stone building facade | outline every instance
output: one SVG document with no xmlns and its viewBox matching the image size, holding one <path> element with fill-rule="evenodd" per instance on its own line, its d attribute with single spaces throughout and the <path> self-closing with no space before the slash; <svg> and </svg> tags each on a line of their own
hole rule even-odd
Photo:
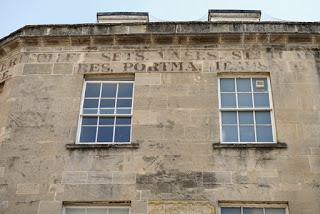
<svg viewBox="0 0 320 214">
<path fill-rule="evenodd" d="M 226 22 L 219 20 L 218 22 L 104 23 L 68 25 L 36 25 L 26 26 L 0 40 L 0 214 L 120 213 L 143 214 L 185 213 L 196 214 L 232 213 L 295 214 L 320 214 L 320 27 L 320 23 L 266 22 Z M 133 83 L 132 94 L 128 96 L 133 102 L 125 116 L 130 121 L 124 125 L 111 125 L 113 131 L 111 143 L 98 143 L 100 137 L 108 138 L 102 134 L 90 142 L 91 130 L 98 130 L 97 125 L 85 132 L 86 109 L 96 105 L 85 101 L 90 96 L 88 83 L 96 83 L 107 87 L 110 81 L 118 85 L 116 103 L 120 106 L 122 81 Z M 223 113 L 231 113 L 239 115 L 245 112 L 255 115 L 255 121 L 246 128 L 254 127 L 255 139 L 249 143 L 235 142 L 227 143 L 231 128 L 226 131 Z M 266 95 L 269 101 L 267 110 L 251 108 L 244 110 L 239 106 L 230 110 L 224 108 L 224 93 L 237 96 L 237 102 L 241 101 L 240 78 L 250 81 L 252 99 L 257 103 L 255 91 L 267 88 Z M 270 142 L 259 142 L 259 131 L 262 126 L 272 128 Z M 233 80 L 239 93 L 224 92 L 222 80 Z M 242 134 L 249 139 L 249 131 L 242 133 L 241 119 L 238 115 L 236 123 L 237 141 L 242 141 Z M 259 126 L 258 111 L 270 113 L 272 122 Z M 122 113 L 113 113 L 105 118 L 104 113 L 92 113 L 94 118 L 118 120 Z M 100 98 L 96 99 L 102 107 L 103 99 L 100 91 Z M 85 139 L 91 143 L 80 143 L 81 139 Z M 267 131 L 262 131 L 262 138 L 266 135 Z M 124 126 L 130 134 L 126 136 Z"/>
</svg>

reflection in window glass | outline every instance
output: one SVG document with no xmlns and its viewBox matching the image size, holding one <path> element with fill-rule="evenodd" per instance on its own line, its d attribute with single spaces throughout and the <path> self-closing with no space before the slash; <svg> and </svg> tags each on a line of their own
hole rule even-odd
<svg viewBox="0 0 320 214">
<path fill-rule="evenodd" d="M 97 99 L 85 99 L 84 101 L 83 108 L 98 108 L 98 106 L 99 100 Z"/>
<path fill-rule="evenodd" d="M 221 208 L 221 214 L 241 214 L 241 208 L 226 207 L 225 208 Z"/>
<path fill-rule="evenodd" d="M 281 208 L 266 208 L 265 210 L 265 214 L 286 214 L 286 213 L 285 209 Z"/>
<path fill-rule="evenodd" d="M 96 135 L 96 131 L 97 127 L 95 126 L 91 127 L 93 126 L 82 126 L 81 130 L 80 141 L 81 142 L 86 142 L 90 143 L 95 142 Z"/>
<path fill-rule="evenodd" d="M 284 208 L 280 208 L 256 207 L 221 207 L 221 214 L 286 214 L 286 209 Z"/>
<path fill-rule="evenodd" d="M 234 92 L 235 90 L 235 84 L 234 79 L 230 78 L 221 78 L 220 81 L 220 91 L 223 92 Z"/>
<path fill-rule="evenodd" d="M 117 107 L 131 107 L 132 105 L 132 100 L 130 99 L 118 99 L 117 102 Z"/>
<path fill-rule="evenodd" d="M 238 106 L 241 108 L 247 107 L 251 107 L 253 106 L 252 101 L 252 95 L 248 93 L 240 93 L 242 94 L 238 94 Z"/>
<path fill-rule="evenodd" d="M 235 112 L 222 112 L 222 124 L 233 124 L 233 125 L 237 124 L 237 113 Z"/>
<path fill-rule="evenodd" d="M 84 208 L 66 208 L 65 214 L 86 214 L 86 209 Z"/>
<path fill-rule="evenodd" d="M 110 208 L 108 214 L 128 214 L 129 213 L 129 209 L 127 208 Z"/>
<path fill-rule="evenodd" d="M 226 108 L 235 107 L 236 107 L 236 98 L 235 94 L 222 94 L 221 97 L 221 106 Z"/>
<path fill-rule="evenodd" d="M 131 117 L 118 117 L 116 120 L 116 124 L 119 125 L 130 125 L 131 123 Z"/>
<path fill-rule="evenodd" d="M 100 84 L 98 83 L 88 83 L 86 86 L 85 97 L 89 98 L 94 97 L 99 97 L 100 95 Z"/>
<path fill-rule="evenodd" d="M 272 128 L 271 126 L 258 126 L 256 127 L 257 133 L 257 141 L 260 142 L 271 142 L 273 141 Z"/>
<path fill-rule="evenodd" d="M 240 126 L 240 141 L 243 142 L 253 142 L 255 141 L 255 137 L 254 128 L 253 126 Z"/>
<path fill-rule="evenodd" d="M 87 208 L 87 214 L 107 214 L 108 210 L 107 208 Z"/>
<path fill-rule="evenodd" d="M 120 115 L 127 114 L 131 114 L 131 109 L 125 108 L 121 109 L 117 109 L 116 114 L 122 114 Z"/>
<path fill-rule="evenodd" d="M 263 211 L 263 209 L 261 208 L 243 208 L 243 214 L 264 214 Z"/>
<path fill-rule="evenodd" d="M 116 97 L 117 88 L 117 84 L 115 83 L 106 83 L 102 84 L 102 90 L 101 97 L 105 98 L 110 97 L 108 98 L 112 97 Z"/>
<path fill-rule="evenodd" d="M 133 89 L 133 84 L 131 83 L 127 83 L 125 84 L 121 83 L 119 84 L 118 93 L 118 97 L 132 97 Z"/>
<path fill-rule="evenodd" d="M 130 126 L 116 126 L 115 131 L 115 142 L 129 142 L 130 140 Z"/>
<path fill-rule="evenodd" d="M 239 115 L 239 123 L 242 124 L 252 124 L 252 125 L 254 124 L 253 113 L 254 112 L 248 111 L 243 111 L 238 113 Z"/>
<path fill-rule="evenodd" d="M 113 132 L 114 128 L 113 126 L 111 127 L 99 127 L 98 132 L 98 137 L 97 141 L 100 142 L 113 142 Z"/>
<path fill-rule="evenodd" d="M 257 125 L 258 124 L 267 124 L 271 125 L 271 119 L 270 112 L 268 111 L 259 111 L 255 113 L 255 117 Z"/>
<path fill-rule="evenodd" d="M 97 123 L 98 117 L 83 117 L 82 120 L 82 125 L 96 125 Z"/>
<path fill-rule="evenodd" d="M 98 113 L 98 109 L 96 108 L 90 108 L 92 109 L 87 108 L 89 109 L 83 109 L 83 114 L 97 114 Z"/>
<path fill-rule="evenodd" d="M 237 126 L 224 126 L 222 127 L 223 141 L 226 142 L 237 142 L 238 140 L 238 135 Z"/>
<path fill-rule="evenodd" d="M 129 208 L 125 208 L 105 207 L 66 207 L 65 210 L 64 214 L 129 214 Z"/>
<path fill-rule="evenodd" d="M 249 78 L 237 78 L 237 91 L 240 92 L 249 92 L 253 91 L 251 89 L 251 79 Z"/>
<path fill-rule="evenodd" d="M 100 108 L 114 108 L 115 106 L 115 99 L 102 99 L 100 102 Z"/>
<path fill-rule="evenodd" d="M 267 93 L 257 93 L 255 94 L 254 95 L 254 101 L 255 107 L 269 107 L 270 103 L 269 105 L 269 97 Z"/>
<path fill-rule="evenodd" d="M 113 126 L 115 118 L 111 117 L 100 117 L 99 120 L 99 125 L 112 125 Z"/>
</svg>

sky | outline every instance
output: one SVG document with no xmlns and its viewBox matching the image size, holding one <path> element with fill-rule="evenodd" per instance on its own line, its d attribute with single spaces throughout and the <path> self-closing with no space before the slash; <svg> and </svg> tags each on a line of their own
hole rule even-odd
<svg viewBox="0 0 320 214">
<path fill-rule="evenodd" d="M 150 17 L 150 21 L 206 21 L 208 9 L 253 9 L 262 11 L 263 20 L 282 21 L 320 21 L 320 15 L 319 11 L 320 5 L 320 0 L 1 0 L 0 9 L 0 38 L 5 36 L 26 25 L 33 24 L 64 24 L 87 23 L 96 23 L 96 12 L 149 12 Z"/>
</svg>

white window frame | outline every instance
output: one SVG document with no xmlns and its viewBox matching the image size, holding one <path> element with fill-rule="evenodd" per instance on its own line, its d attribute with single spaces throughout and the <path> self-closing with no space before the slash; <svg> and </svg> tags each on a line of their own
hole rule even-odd
<svg viewBox="0 0 320 214">
<path fill-rule="evenodd" d="M 87 214 L 87 209 L 90 208 L 103 208 L 105 209 L 114 208 L 118 209 L 116 208 L 122 209 L 120 208 L 125 208 L 129 209 L 129 213 L 127 214 L 131 214 L 131 207 L 127 206 L 75 206 L 69 205 L 71 206 L 63 206 L 63 209 L 62 214 L 67 214 L 66 211 L 67 208 L 81 208 L 86 209 L 86 210 L 85 214 Z M 108 214 L 109 210 L 108 209 L 106 214 Z"/>
<path fill-rule="evenodd" d="M 99 144 L 108 145 L 131 144 L 132 140 L 132 119 L 133 113 L 134 93 L 134 80 L 121 80 L 117 81 L 111 80 L 113 81 L 103 80 L 100 81 L 96 80 L 85 80 L 83 83 L 82 93 L 81 98 L 80 109 L 78 121 L 78 127 L 77 131 L 76 144 L 87 145 L 95 145 Z M 101 87 L 103 83 L 131 83 L 133 84 L 132 93 L 132 98 L 131 96 L 132 102 L 130 114 L 108 114 L 110 115 L 96 113 L 98 114 L 83 114 L 83 106 L 85 98 L 85 92 L 87 83 L 101 83 Z M 115 128 L 115 123 L 113 126 L 114 130 L 113 131 L 113 142 L 100 142 L 84 143 L 80 142 L 82 119 L 82 118 L 86 116 L 92 117 L 96 116 L 97 117 L 103 116 L 101 117 L 115 117 L 113 118 L 120 117 L 129 117 L 131 118 L 130 129 L 130 142 L 114 142 Z M 100 87 L 100 92 L 98 108 L 100 106 L 101 96 L 101 89 Z M 97 126 L 96 135 L 96 139 L 97 141 L 97 136 L 98 128 Z"/>
<path fill-rule="evenodd" d="M 222 214 L 221 208 L 229 208 L 227 207 L 234 208 L 241 208 L 241 214 L 243 214 L 243 208 L 263 208 L 263 214 L 265 214 L 265 209 L 268 208 L 280 208 L 285 209 L 285 213 L 288 214 L 289 214 L 289 211 L 288 204 L 282 203 L 255 203 L 257 204 L 251 203 L 247 204 L 247 203 L 240 204 L 238 203 L 232 204 L 234 203 L 226 203 L 228 204 L 221 203 L 223 204 L 219 204 L 219 210 L 218 214 Z"/>
<path fill-rule="evenodd" d="M 219 116 L 220 140 L 221 144 L 272 144 L 277 143 L 276 128 L 274 116 L 274 111 L 272 93 L 270 78 L 268 75 L 253 75 L 245 74 L 243 75 L 223 75 L 219 76 L 218 81 L 218 94 Z M 272 128 L 273 141 L 271 142 L 257 142 L 256 127 L 255 114 L 253 114 L 254 120 L 255 137 L 255 141 L 251 142 L 240 142 L 239 120 L 238 122 L 237 120 L 238 142 L 224 142 L 223 140 L 222 125 L 222 112 L 223 112 L 225 111 L 238 112 L 236 113 L 243 111 L 252 111 L 253 113 L 257 111 L 270 111 L 271 122 Z M 222 108 L 221 105 L 220 79 L 235 79 L 239 78 L 237 79 L 246 78 L 251 78 L 249 79 L 258 78 L 266 78 L 267 80 L 269 103 L 269 108 L 260 107 L 244 108 L 238 108 L 240 107 L 232 108 Z M 238 102 L 238 98 L 237 91 L 235 91 L 236 101 L 236 105 Z M 235 82 L 235 90 L 237 90 L 237 86 L 236 80 Z M 251 87 L 253 91 L 253 85 L 251 79 Z M 252 101 L 254 106 L 254 100 L 252 96 Z M 252 95 L 253 97 L 253 93 L 251 93 Z M 237 115 L 237 119 L 238 121 L 238 117 Z"/>
</svg>

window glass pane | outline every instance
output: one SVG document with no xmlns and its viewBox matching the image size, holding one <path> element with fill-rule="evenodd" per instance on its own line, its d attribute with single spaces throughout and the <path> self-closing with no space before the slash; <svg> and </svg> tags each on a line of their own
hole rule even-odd
<svg viewBox="0 0 320 214">
<path fill-rule="evenodd" d="M 95 142 L 96 131 L 96 127 L 90 127 L 82 126 L 81 130 L 80 141 L 81 142 Z"/>
<path fill-rule="evenodd" d="M 114 109 L 100 109 L 100 114 L 114 114 Z"/>
<path fill-rule="evenodd" d="M 241 214 L 241 208 L 225 207 L 226 208 L 221 208 L 221 214 Z"/>
<path fill-rule="evenodd" d="M 238 106 L 241 107 L 250 107 L 254 106 L 252 104 L 252 96 L 250 92 L 250 94 L 248 93 L 243 93 L 239 94 L 238 92 Z"/>
<path fill-rule="evenodd" d="M 222 112 L 222 124 L 237 124 L 237 113 L 235 112 Z"/>
<path fill-rule="evenodd" d="M 97 114 L 98 110 L 99 109 L 83 109 L 83 114 Z"/>
<path fill-rule="evenodd" d="M 263 214 L 263 209 L 261 208 L 243 208 L 243 214 Z"/>
<path fill-rule="evenodd" d="M 221 106 L 224 107 L 236 107 L 236 101 L 235 94 L 221 94 Z"/>
<path fill-rule="evenodd" d="M 131 83 L 119 83 L 118 93 L 118 97 L 132 97 L 133 89 L 133 84 Z"/>
<path fill-rule="evenodd" d="M 130 142 L 130 126 L 122 126 L 120 127 L 116 127 L 115 130 L 115 142 Z"/>
<path fill-rule="evenodd" d="M 238 142 L 238 137 L 237 126 L 223 126 L 222 129 L 222 136 L 223 142 Z"/>
<path fill-rule="evenodd" d="M 132 105 L 132 100 L 130 99 L 118 99 L 117 102 L 117 107 L 131 107 Z"/>
<path fill-rule="evenodd" d="M 100 95 L 100 83 L 87 83 L 86 86 L 85 97 L 99 97 Z"/>
<path fill-rule="evenodd" d="M 110 208 L 108 212 L 108 214 L 129 214 L 129 208 Z"/>
<path fill-rule="evenodd" d="M 232 78 L 221 78 L 220 81 L 220 91 L 223 92 L 235 92 L 235 82 L 233 81 L 236 81 Z"/>
<path fill-rule="evenodd" d="M 81 120 L 79 143 L 112 142 L 130 142 L 131 132 L 131 120 L 132 106 L 133 86 L 133 82 L 91 82 L 87 81 L 85 87 L 85 95 L 83 102 Z M 119 114 L 124 116 L 117 119 L 116 118 L 115 114 Z"/>
<path fill-rule="evenodd" d="M 83 108 L 98 108 L 98 106 L 99 100 L 97 99 L 85 99 L 83 104 Z"/>
<path fill-rule="evenodd" d="M 256 127 L 257 133 L 257 141 L 260 142 L 273 142 L 272 127 L 270 126 L 258 126 Z"/>
<path fill-rule="evenodd" d="M 253 88 L 255 92 L 266 92 L 268 91 L 267 78 L 254 78 L 252 79 L 253 83 Z M 260 83 L 262 83 L 263 82 L 262 86 Z M 260 87 L 261 86 L 263 87 Z"/>
<path fill-rule="evenodd" d="M 243 142 L 254 142 L 255 140 L 254 130 L 254 126 L 240 126 L 240 141 Z"/>
<path fill-rule="evenodd" d="M 112 142 L 113 140 L 113 127 L 99 127 L 98 132 L 98 137 L 97 141 L 100 142 Z"/>
<path fill-rule="evenodd" d="M 242 124 L 254 124 L 253 117 L 253 112 L 249 111 L 245 111 L 243 112 L 239 112 L 239 123 Z"/>
<path fill-rule="evenodd" d="M 115 99 L 101 99 L 100 104 L 100 108 L 114 108 L 115 106 Z"/>
<path fill-rule="evenodd" d="M 117 125 L 121 125 L 125 124 L 126 125 L 130 125 L 131 123 L 131 118 L 129 117 L 117 117 L 116 119 L 116 123 Z"/>
<path fill-rule="evenodd" d="M 83 117 L 82 120 L 82 125 L 96 125 L 97 123 L 97 117 Z"/>
<path fill-rule="evenodd" d="M 285 209 L 283 208 L 266 208 L 265 210 L 265 214 L 286 214 Z"/>
<path fill-rule="evenodd" d="M 253 91 L 251 89 L 251 80 L 248 78 L 238 78 L 237 81 L 237 91 L 240 92 L 249 92 Z"/>
<path fill-rule="evenodd" d="M 270 112 L 268 111 L 257 111 L 256 113 L 255 111 L 256 123 L 257 124 L 271 124 L 271 119 Z"/>
<path fill-rule="evenodd" d="M 254 99 L 255 107 L 269 107 L 269 97 L 267 93 L 255 93 L 254 95 Z"/>
<path fill-rule="evenodd" d="M 113 125 L 114 123 L 114 117 L 100 117 L 99 120 L 99 124 L 102 125 Z"/>
<path fill-rule="evenodd" d="M 118 114 L 131 114 L 131 109 L 117 109 L 116 112 Z"/>
<path fill-rule="evenodd" d="M 107 214 L 107 208 L 88 208 L 87 210 L 87 214 Z"/>
<path fill-rule="evenodd" d="M 103 82 L 102 87 L 101 97 L 116 97 L 117 84 L 115 83 L 104 83 Z"/>
<path fill-rule="evenodd" d="M 85 214 L 86 210 L 85 208 L 66 208 L 66 214 Z"/>
</svg>

